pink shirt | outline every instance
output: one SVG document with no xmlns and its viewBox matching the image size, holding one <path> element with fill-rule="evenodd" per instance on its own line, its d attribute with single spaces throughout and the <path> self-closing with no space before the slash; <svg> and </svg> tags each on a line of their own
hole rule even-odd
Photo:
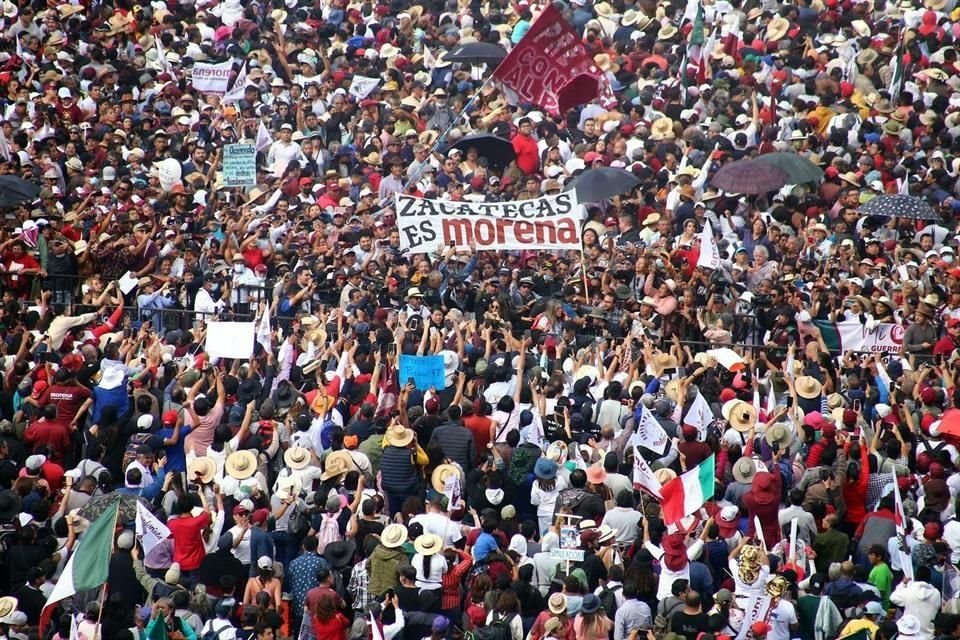
<svg viewBox="0 0 960 640">
<path fill-rule="evenodd" d="M 189 424 L 192 428 L 191 433 L 185 438 L 185 450 L 189 451 L 191 447 L 197 456 L 204 456 L 208 447 L 212 444 L 215 429 L 220 424 L 224 411 L 224 405 L 221 403 L 216 403 L 205 416 L 200 417 L 199 421 L 199 425 L 192 425 L 192 421 L 189 411 L 185 415 L 185 423 Z"/>
</svg>

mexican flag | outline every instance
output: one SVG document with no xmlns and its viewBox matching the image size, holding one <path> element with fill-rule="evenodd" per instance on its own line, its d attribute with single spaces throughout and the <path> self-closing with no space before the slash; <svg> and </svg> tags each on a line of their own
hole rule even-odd
<svg viewBox="0 0 960 640">
<path fill-rule="evenodd" d="M 714 496 L 715 478 L 715 458 L 711 455 L 698 466 L 664 484 L 660 491 L 663 497 L 661 504 L 664 522 L 669 525 L 678 522 L 683 518 L 695 512 Z"/>
<path fill-rule="evenodd" d="M 68 560 L 59 579 L 44 606 L 40 622 L 41 636 L 56 608 L 57 603 L 79 592 L 96 588 L 104 584 L 108 580 L 109 564 L 113 548 L 114 537 L 119 507 L 119 495 L 116 501 L 95 519 L 80 539 L 73 554 Z"/>
</svg>

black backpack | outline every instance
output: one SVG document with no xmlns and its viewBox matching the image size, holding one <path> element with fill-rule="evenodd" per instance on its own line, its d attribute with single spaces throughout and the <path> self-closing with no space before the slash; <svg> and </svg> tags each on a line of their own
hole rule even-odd
<svg viewBox="0 0 960 640">
<path fill-rule="evenodd" d="M 618 584 L 610 588 L 604 587 L 601 590 L 598 596 L 606 616 L 612 621 L 615 619 L 615 615 L 618 607 L 616 595 L 618 591 L 622 591 L 622 585 Z"/>
<path fill-rule="evenodd" d="M 475 629 L 475 636 L 477 640 L 512 640 L 512 633 L 510 623 L 517 614 L 510 614 L 501 619 L 498 613 L 494 613 L 491 624 Z"/>
</svg>

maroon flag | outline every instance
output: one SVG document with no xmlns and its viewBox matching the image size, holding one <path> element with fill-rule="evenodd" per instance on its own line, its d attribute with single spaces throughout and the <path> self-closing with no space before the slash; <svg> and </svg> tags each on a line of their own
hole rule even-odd
<svg viewBox="0 0 960 640">
<path fill-rule="evenodd" d="M 568 108 L 589 102 L 601 94 L 601 83 L 606 84 L 603 72 L 595 64 L 581 40 L 555 7 L 550 3 L 520 41 L 494 71 L 494 77 L 504 85 L 513 101 L 534 104 L 556 116 L 561 113 L 561 90 L 563 107 Z M 580 77 L 585 75 L 596 80 L 592 83 Z M 571 87 L 564 91 L 565 86 L 572 83 Z"/>
</svg>

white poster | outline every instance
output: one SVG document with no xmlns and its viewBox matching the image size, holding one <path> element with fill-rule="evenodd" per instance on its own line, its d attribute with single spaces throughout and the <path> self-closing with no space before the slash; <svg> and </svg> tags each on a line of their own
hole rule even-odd
<svg viewBox="0 0 960 640">
<path fill-rule="evenodd" d="M 401 248 L 416 253 L 435 250 L 438 245 L 447 246 L 451 245 L 472 247 L 478 250 L 535 250 L 540 249 L 581 250 L 581 233 L 578 202 L 575 192 L 571 190 L 560 194 L 531 200 L 489 203 L 457 202 L 396 195 L 397 223 L 399 228 Z"/>
<path fill-rule="evenodd" d="M 224 95 L 220 101 L 225 104 L 238 102 L 244 98 L 245 90 L 247 83 L 247 69 L 246 62 L 244 62 L 233 85 Z"/>
<path fill-rule="evenodd" d="M 645 405 L 638 403 L 638 407 L 640 411 L 639 419 L 635 416 L 636 423 L 635 432 L 630 441 L 634 446 L 643 446 L 662 455 L 665 453 L 668 441 L 668 435 L 660 424 Z"/>
<path fill-rule="evenodd" d="M 252 357 L 255 337 L 255 322 L 208 322 L 205 347 L 205 351 L 209 357 L 232 358 L 239 358 L 244 359 Z"/>
<path fill-rule="evenodd" d="M 222 94 L 226 93 L 232 71 L 232 59 L 219 64 L 195 63 L 192 72 L 191 82 L 193 86 L 197 91 L 209 93 L 218 93 Z"/>
<path fill-rule="evenodd" d="M 870 328 L 857 320 L 839 322 L 835 324 L 839 337 L 841 351 L 854 351 L 892 353 L 900 353 L 902 349 L 903 335 L 905 331 L 904 326 L 894 323 L 879 323 Z"/>
<path fill-rule="evenodd" d="M 703 229 L 701 233 L 700 252 L 696 266 L 717 270 L 721 265 L 721 259 L 719 251 L 709 220 L 705 220 Z"/>
<path fill-rule="evenodd" d="M 448 500 L 448 511 L 456 511 L 460 506 L 462 494 L 461 490 L 459 473 L 452 473 L 444 478 L 444 494 Z"/>
<path fill-rule="evenodd" d="M 376 78 L 371 78 L 360 76 L 354 76 L 349 89 L 349 94 L 359 101 L 364 99 L 379 85 L 380 80 Z"/>
<path fill-rule="evenodd" d="M 698 392 L 696 397 L 683 419 L 683 423 L 695 426 L 698 430 L 698 440 L 704 441 L 707 434 L 707 427 L 712 423 L 715 418 L 708 404 L 703 396 Z"/>
<path fill-rule="evenodd" d="M 640 454 L 638 449 L 634 446 L 634 461 L 633 482 L 635 486 L 646 490 L 657 498 L 662 500 L 663 498 L 660 492 L 660 484 L 644 458 Z"/>
<path fill-rule="evenodd" d="M 138 502 L 135 523 L 136 536 L 139 538 L 144 550 L 144 555 L 149 554 L 154 548 L 171 535 L 171 533 L 167 526 L 146 509 L 142 503 Z"/>
<path fill-rule="evenodd" d="M 761 621 L 765 621 L 770 611 L 772 600 L 770 596 L 763 595 L 759 596 L 755 595 L 749 597 L 748 603 L 745 609 L 743 622 L 737 636 L 736 640 L 745 640 L 748 636 L 751 626 L 756 622 Z"/>
</svg>

